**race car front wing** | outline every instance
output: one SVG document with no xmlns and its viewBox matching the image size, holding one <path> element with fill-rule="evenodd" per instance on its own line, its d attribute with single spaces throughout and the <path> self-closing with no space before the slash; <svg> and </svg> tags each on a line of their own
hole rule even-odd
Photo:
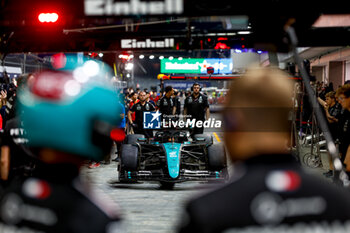
<svg viewBox="0 0 350 233">
<path fill-rule="evenodd" d="M 188 181 L 212 181 L 225 182 L 227 175 L 224 171 L 219 171 L 197 170 L 191 170 L 181 169 L 178 178 L 171 178 L 168 174 L 164 174 L 163 170 L 159 170 L 147 171 L 143 170 L 139 171 L 125 171 L 125 175 L 124 179 L 136 180 L 141 181 L 163 181 L 176 183 Z"/>
</svg>

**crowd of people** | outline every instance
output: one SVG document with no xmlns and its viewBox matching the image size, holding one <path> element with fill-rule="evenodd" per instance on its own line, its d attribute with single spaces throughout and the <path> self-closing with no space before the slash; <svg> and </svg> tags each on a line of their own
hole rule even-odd
<svg viewBox="0 0 350 233">
<path fill-rule="evenodd" d="M 350 173 L 350 151 L 349 147 L 350 141 L 350 116 L 349 112 L 350 108 L 350 104 L 348 98 L 350 95 L 350 82 L 348 82 L 334 91 L 332 83 L 326 86 L 321 83 L 317 83 L 317 88 L 318 100 L 319 104 L 323 107 L 326 118 L 328 122 L 329 129 L 333 139 L 339 146 L 339 155 L 341 160 L 346 167 Z M 330 176 L 334 173 L 330 170 L 324 175 Z"/>
<path fill-rule="evenodd" d="M 114 141 L 119 152 L 124 139 L 111 137 L 113 130 L 118 129 L 129 134 L 142 134 L 149 138 L 153 136 L 152 130 L 143 128 L 145 111 L 159 111 L 164 119 L 189 118 L 199 120 L 210 119 L 208 97 L 201 93 L 200 83 L 194 83 L 189 94 L 180 93 L 167 85 L 161 93 L 129 88 L 117 94 L 114 90 L 97 82 L 77 83 L 72 72 L 47 71 L 31 76 L 25 76 L 18 80 L 18 85 L 9 85 L 1 91 L 2 115 L 4 121 L 1 146 L 0 230 L 53 232 L 120 232 L 121 215 L 119 210 L 107 197 L 97 198 L 91 192 L 89 186 L 80 179 L 79 170 L 88 161 L 102 162 L 109 154 Z M 268 232 L 278 232 L 295 227 L 297 233 L 302 227 L 305 231 L 318 224 L 326 229 L 341 228 L 350 218 L 350 192 L 304 171 L 289 151 L 290 129 L 289 115 L 292 108 L 293 84 L 285 73 L 276 68 L 252 68 L 241 78 L 232 83 L 223 114 L 225 131 L 224 137 L 229 157 L 235 166 L 229 182 L 218 189 L 192 199 L 187 204 L 179 226 L 178 232 L 222 232 L 229 229 L 249 229 L 256 233 L 260 227 L 268 227 Z M 350 172 L 350 84 L 345 84 L 334 92 L 330 90 L 319 96 L 319 102 L 324 107 L 333 137 L 340 141 L 340 155 L 345 166 Z M 203 134 L 203 127 L 194 127 L 191 134 Z M 98 79 L 105 74 L 97 74 Z"/>
<path fill-rule="evenodd" d="M 162 115 L 162 119 L 167 120 L 171 119 L 175 120 L 187 118 L 194 118 L 198 120 L 202 120 L 209 119 L 210 113 L 209 108 L 208 97 L 200 92 L 201 87 L 199 83 L 194 83 L 190 91 L 188 92 L 175 90 L 171 85 L 165 87 L 163 92 L 149 91 L 146 89 L 142 90 L 138 89 L 135 90 L 131 88 L 126 89 L 124 93 L 120 95 L 120 100 L 124 101 L 126 116 L 126 133 L 132 133 L 143 134 L 149 138 L 153 136 L 152 131 L 143 129 L 143 112 L 148 111 L 159 111 Z M 193 134 L 199 133 L 203 133 L 203 128 L 193 130 Z"/>
</svg>

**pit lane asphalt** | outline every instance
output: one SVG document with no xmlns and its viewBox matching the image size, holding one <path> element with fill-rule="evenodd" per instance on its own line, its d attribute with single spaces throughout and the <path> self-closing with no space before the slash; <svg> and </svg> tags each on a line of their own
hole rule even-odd
<svg viewBox="0 0 350 233">
<path fill-rule="evenodd" d="M 133 233 L 153 233 L 157 232 L 166 233 L 171 233 L 175 232 L 180 220 L 185 203 L 192 197 L 208 191 L 220 184 L 210 184 L 206 182 L 188 182 L 176 184 L 173 190 L 162 190 L 158 183 L 147 182 L 135 184 L 122 184 L 117 182 L 117 163 L 112 161 L 110 165 L 105 165 L 92 169 L 85 167 L 82 170 L 83 177 L 88 179 L 92 186 L 100 190 L 105 194 L 109 196 L 113 201 L 119 205 L 124 220 L 122 226 L 122 232 Z M 218 136 L 222 141 L 222 133 L 215 129 L 205 130 L 206 133 L 213 135 L 214 131 Z M 214 143 L 218 142 L 214 135 Z"/>
</svg>

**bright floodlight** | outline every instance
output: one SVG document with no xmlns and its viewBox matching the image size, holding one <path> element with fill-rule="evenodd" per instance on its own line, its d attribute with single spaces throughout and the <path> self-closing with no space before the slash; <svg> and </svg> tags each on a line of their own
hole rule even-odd
<svg viewBox="0 0 350 233">
<path fill-rule="evenodd" d="M 90 76 L 91 77 L 95 76 L 96 75 L 100 72 L 100 68 L 98 64 L 94 61 L 90 60 L 85 62 L 82 68 L 83 68 L 84 73 Z"/>
<path fill-rule="evenodd" d="M 53 23 L 57 21 L 59 17 L 57 13 L 40 13 L 38 17 L 38 20 L 43 23 L 47 23 L 51 22 Z"/>
<path fill-rule="evenodd" d="M 238 34 L 242 34 L 240 35 L 247 34 L 251 34 L 251 32 L 249 31 L 239 31 Z"/>
<path fill-rule="evenodd" d="M 143 55 L 139 55 L 139 59 L 142 59 L 146 56 Z"/>
<path fill-rule="evenodd" d="M 126 63 L 125 70 L 132 70 L 134 65 L 133 63 Z"/>
<path fill-rule="evenodd" d="M 150 59 L 154 59 L 154 55 L 150 55 L 149 58 Z"/>
</svg>

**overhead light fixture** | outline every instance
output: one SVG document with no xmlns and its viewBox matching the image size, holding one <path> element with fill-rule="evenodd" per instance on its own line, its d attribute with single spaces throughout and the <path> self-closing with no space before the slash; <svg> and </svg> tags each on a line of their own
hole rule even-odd
<svg viewBox="0 0 350 233">
<path fill-rule="evenodd" d="M 131 60 L 132 58 L 133 57 L 130 57 L 134 55 L 124 54 L 120 54 L 119 57 L 120 58 L 127 61 Z"/>
<path fill-rule="evenodd" d="M 99 57 L 103 57 L 103 53 L 99 53 L 99 55 L 98 53 Z"/>
<path fill-rule="evenodd" d="M 141 54 L 140 56 L 139 54 L 139 59 L 144 59 L 145 56 Z"/>
<path fill-rule="evenodd" d="M 325 14 L 323 15 L 322 15 L 316 20 L 312 26 L 313 27 L 349 27 L 350 25 L 350 14 L 337 14 L 333 15 L 329 14 Z"/>
<path fill-rule="evenodd" d="M 125 70 L 132 70 L 134 65 L 133 63 L 126 63 Z"/>
<path fill-rule="evenodd" d="M 164 56 L 160 56 L 159 58 L 160 60 L 164 59 Z"/>
<path fill-rule="evenodd" d="M 149 58 L 150 59 L 154 59 L 154 55 L 150 55 Z"/>
<path fill-rule="evenodd" d="M 183 58 L 181 57 L 179 57 L 178 60 L 183 60 Z"/>
<path fill-rule="evenodd" d="M 251 34 L 251 32 L 249 31 L 238 31 L 238 34 L 242 34 L 240 35 L 247 34 Z"/>
<path fill-rule="evenodd" d="M 171 56 L 170 55 L 169 60 L 173 60 L 174 58 L 175 57 Z"/>
<path fill-rule="evenodd" d="M 237 35 L 237 33 L 226 33 L 227 36 L 232 36 Z"/>
</svg>

